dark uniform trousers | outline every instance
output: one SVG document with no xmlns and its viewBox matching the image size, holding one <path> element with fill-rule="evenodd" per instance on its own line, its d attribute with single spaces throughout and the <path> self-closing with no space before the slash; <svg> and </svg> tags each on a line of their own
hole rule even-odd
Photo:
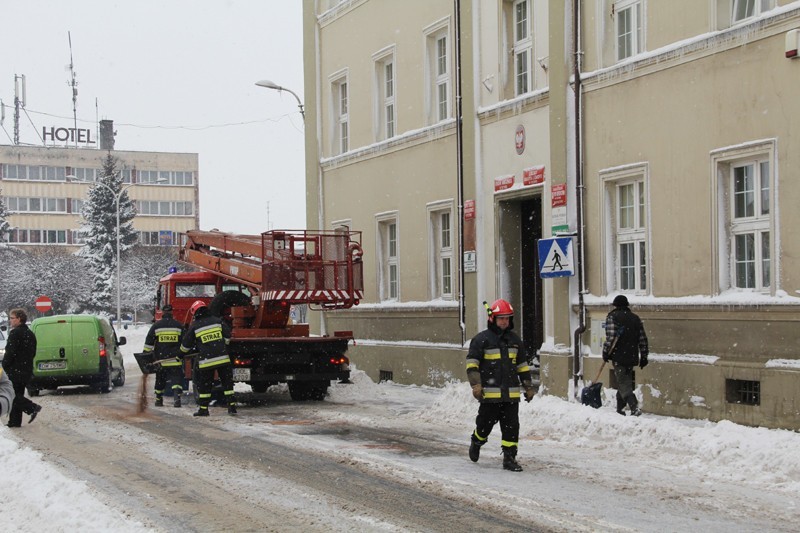
<svg viewBox="0 0 800 533">
<path fill-rule="evenodd" d="M 476 430 L 477 436 L 481 441 L 485 442 L 491 432 L 494 425 L 499 422 L 501 430 L 502 438 L 503 443 L 517 443 L 519 436 L 519 402 L 505 402 L 489 403 L 483 402 L 480 405 L 476 419 Z"/>
</svg>

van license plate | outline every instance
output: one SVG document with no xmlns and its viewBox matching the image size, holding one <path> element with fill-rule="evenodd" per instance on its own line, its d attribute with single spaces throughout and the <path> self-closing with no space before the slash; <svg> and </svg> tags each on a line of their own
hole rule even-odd
<svg viewBox="0 0 800 533">
<path fill-rule="evenodd" d="M 245 381 L 249 381 L 251 376 L 250 369 L 248 368 L 233 368 L 233 381 L 240 382 Z"/>
<path fill-rule="evenodd" d="M 50 370 L 65 369 L 67 365 L 66 366 L 66 361 L 55 361 L 51 362 L 42 362 L 38 363 L 38 370 Z"/>
</svg>

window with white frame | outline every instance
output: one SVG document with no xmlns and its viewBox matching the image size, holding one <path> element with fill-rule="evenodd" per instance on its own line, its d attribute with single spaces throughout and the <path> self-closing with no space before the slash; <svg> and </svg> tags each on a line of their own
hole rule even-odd
<svg viewBox="0 0 800 533">
<path fill-rule="evenodd" d="M 643 28 L 644 12 L 644 0 L 623 0 L 614 3 L 614 10 L 616 21 L 615 26 L 617 49 L 617 61 L 622 60 L 644 51 L 644 32 Z"/>
<path fill-rule="evenodd" d="M 429 86 L 428 96 L 429 106 L 428 113 L 429 123 L 435 123 L 451 118 L 451 101 L 450 97 L 451 89 L 450 71 L 449 30 L 448 19 L 444 19 L 425 29 L 427 54 L 427 74 Z"/>
<path fill-rule="evenodd" d="M 349 89 L 347 75 L 345 73 L 335 77 L 331 82 L 332 114 L 333 133 L 332 138 L 332 154 L 341 154 L 346 153 L 349 149 Z"/>
<path fill-rule="evenodd" d="M 7 207 L 10 212 L 23 213 L 23 212 L 40 213 L 66 213 L 67 202 L 65 198 L 47 198 L 25 197 L 6 197 Z"/>
<path fill-rule="evenodd" d="M 516 0 L 513 5 L 513 30 L 514 40 L 513 45 L 515 88 L 515 95 L 520 95 L 528 92 L 533 88 L 532 71 L 532 60 L 533 52 L 532 45 L 530 0 Z"/>
<path fill-rule="evenodd" d="M 775 0 L 732 0 L 732 9 L 731 16 L 734 23 L 756 16 L 775 7 Z"/>
<path fill-rule="evenodd" d="M 646 187 L 647 165 L 635 165 L 621 170 L 601 174 L 605 182 L 606 208 L 605 216 L 606 220 L 607 292 L 617 291 L 635 294 L 647 294 L 649 290 L 648 231 L 647 225 L 648 215 L 647 191 Z"/>
<path fill-rule="evenodd" d="M 396 133 L 396 106 L 395 102 L 396 82 L 396 71 L 394 57 L 394 46 L 377 53 L 373 56 L 375 63 L 376 86 L 375 107 L 377 130 L 376 140 L 384 140 L 394 137 Z"/>
<path fill-rule="evenodd" d="M 379 278 L 378 284 L 381 301 L 391 301 L 399 299 L 400 282 L 399 275 L 399 256 L 398 227 L 396 213 L 378 216 L 378 243 L 379 257 L 378 274 Z"/>
<path fill-rule="evenodd" d="M 453 235 L 451 202 L 430 205 L 428 209 L 430 222 L 430 282 L 432 298 L 439 298 L 449 300 L 453 298 Z"/>
<path fill-rule="evenodd" d="M 732 276 L 733 285 L 737 288 L 756 289 L 763 290 L 771 286 L 770 197 L 770 166 L 767 160 L 758 159 L 749 161 L 739 162 L 732 165 L 729 185 L 731 193 L 730 218 Z"/>
<path fill-rule="evenodd" d="M 720 289 L 744 289 L 762 292 L 774 292 L 776 267 L 774 251 L 778 245 L 774 216 L 776 193 L 774 183 L 774 167 L 775 141 L 765 141 L 717 151 L 711 154 L 717 182 L 717 210 L 720 226 L 718 235 L 720 274 Z"/>
</svg>

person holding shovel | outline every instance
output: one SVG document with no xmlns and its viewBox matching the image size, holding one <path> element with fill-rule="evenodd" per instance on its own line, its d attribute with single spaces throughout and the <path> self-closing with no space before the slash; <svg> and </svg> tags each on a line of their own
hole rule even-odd
<svg viewBox="0 0 800 533">
<path fill-rule="evenodd" d="M 605 362 L 612 361 L 614 365 L 614 372 L 618 387 L 616 396 L 617 406 L 617 413 L 626 416 L 624 409 L 628 405 L 632 416 L 640 416 L 642 412 L 638 406 L 638 401 L 633 390 L 633 370 L 637 365 L 643 369 L 648 363 L 648 356 L 649 352 L 648 341 L 643 324 L 640 318 L 630 310 L 628 300 L 625 295 L 617 295 L 613 301 L 614 309 L 607 315 L 605 325 L 606 339 L 603 345 L 602 357 Z"/>
<path fill-rule="evenodd" d="M 471 341 L 466 360 L 466 371 L 473 395 L 480 403 L 475 429 L 471 437 L 469 456 L 473 462 L 479 461 L 480 449 L 486 442 L 495 424 L 499 421 L 501 430 L 501 447 L 503 454 L 503 468 L 515 472 L 523 470 L 516 460 L 519 434 L 519 402 L 523 388 L 526 401 L 530 401 L 535 394 L 529 365 L 522 341 L 513 331 L 513 308 L 507 300 L 497 299 L 490 308 L 485 303 L 489 317 L 487 329 L 477 334 Z"/>
<path fill-rule="evenodd" d="M 174 407 L 181 407 L 181 398 L 183 390 L 183 360 L 180 348 L 183 330 L 182 324 L 173 317 L 171 305 L 167 305 L 162 308 L 162 318 L 151 326 L 144 343 L 143 352 L 154 352 L 154 360 L 160 362 L 156 364 L 156 377 L 154 389 L 155 395 L 155 406 L 163 407 L 163 395 L 167 382 L 171 382 L 174 399 L 173 403 Z"/>
</svg>

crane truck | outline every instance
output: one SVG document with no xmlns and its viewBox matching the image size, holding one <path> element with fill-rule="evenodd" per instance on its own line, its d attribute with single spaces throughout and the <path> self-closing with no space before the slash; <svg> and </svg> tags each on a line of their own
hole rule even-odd
<svg viewBox="0 0 800 533">
<path fill-rule="evenodd" d="M 192 272 L 171 272 L 160 279 L 155 300 L 155 319 L 161 319 L 164 306 L 171 305 L 176 320 L 189 322 L 189 307 L 197 300 L 205 301 L 211 312 L 229 322 L 232 332 L 229 345 L 234 381 L 249 384 L 255 393 L 264 393 L 271 384 L 287 383 L 292 400 L 323 400 L 331 381 L 348 382 L 350 373 L 349 360 L 346 354 L 350 340 L 354 340 L 352 331 L 334 331 L 331 335 L 311 336 L 308 323 L 293 323 L 290 314 L 292 306 L 306 305 L 313 310 L 346 309 L 359 304 L 363 296 L 363 274 L 361 232 L 349 231 L 272 230 L 258 235 L 243 235 L 212 231 L 193 230 L 185 233 L 185 243 L 179 250 L 179 263 L 192 268 Z"/>
</svg>

